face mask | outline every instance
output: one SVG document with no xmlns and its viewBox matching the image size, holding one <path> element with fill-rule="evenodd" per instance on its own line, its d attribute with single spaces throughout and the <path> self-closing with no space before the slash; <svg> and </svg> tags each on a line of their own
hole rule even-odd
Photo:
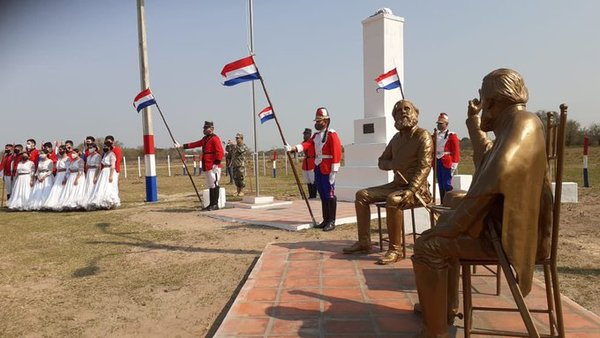
<svg viewBox="0 0 600 338">
<path fill-rule="evenodd" d="M 14 153 L 18 155 L 20 152 L 20 150 L 19 149 L 15 149 L 14 152 Z"/>
<path fill-rule="evenodd" d="M 103 153 L 104 151 L 105 153 L 109 151 L 109 148 L 108 147 L 104 147 L 103 149 Z"/>
<path fill-rule="evenodd" d="M 26 147 L 27 150 L 32 150 L 34 147 L 35 146 L 31 144 L 27 144 Z"/>
<path fill-rule="evenodd" d="M 45 154 L 40 154 L 39 158 L 42 160 L 45 160 L 47 157 L 47 155 Z"/>
</svg>

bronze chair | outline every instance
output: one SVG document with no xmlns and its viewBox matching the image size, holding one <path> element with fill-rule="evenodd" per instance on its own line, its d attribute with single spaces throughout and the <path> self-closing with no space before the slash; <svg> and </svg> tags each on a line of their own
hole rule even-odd
<svg viewBox="0 0 600 338">
<path fill-rule="evenodd" d="M 383 237 L 382 224 L 381 209 L 386 207 L 386 202 L 376 202 L 375 205 L 377 209 L 378 223 L 378 227 L 379 243 L 380 251 L 383 251 L 383 242 L 389 242 L 389 238 Z M 406 252 L 405 229 L 404 225 L 401 229 L 401 238 L 402 254 L 403 258 L 406 258 Z M 414 208 L 410 208 L 411 213 L 413 242 L 416 241 L 416 223 L 415 219 Z"/>
<path fill-rule="evenodd" d="M 536 261 L 536 266 L 543 266 L 547 303 L 547 309 L 528 309 L 525 303 L 512 269 L 492 223 L 488 224 L 491 237 L 498 260 L 471 260 L 461 259 L 463 286 L 464 333 L 467 338 L 474 334 L 526 337 L 565 337 L 561 298 L 559 287 L 557 268 L 557 255 L 560 219 L 562 187 L 562 176 L 564 156 L 564 147 L 565 129 L 567 118 L 567 107 L 564 103 L 560 105 L 560 116 L 558 122 L 553 121 L 548 115 L 546 140 L 547 158 L 550 166 L 555 165 L 554 175 L 555 185 L 553 206 L 551 241 L 551 247 L 549 256 L 541 260 Z M 473 306 L 472 301 L 471 276 L 471 267 L 479 265 L 492 265 L 497 263 L 501 266 L 516 304 L 517 308 L 508 308 Z M 481 330 L 472 328 L 473 311 L 486 311 L 519 312 L 527 329 L 527 333 L 521 332 Z M 531 313 L 547 313 L 549 320 L 550 334 L 540 335 L 531 317 Z"/>
</svg>

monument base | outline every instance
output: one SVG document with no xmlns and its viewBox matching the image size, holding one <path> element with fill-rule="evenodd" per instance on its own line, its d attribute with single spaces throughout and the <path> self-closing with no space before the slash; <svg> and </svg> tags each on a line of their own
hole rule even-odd
<svg viewBox="0 0 600 338">
<path fill-rule="evenodd" d="M 291 205 L 293 203 L 290 201 L 280 201 L 274 200 L 274 196 L 245 196 L 241 202 L 228 202 L 225 206 L 234 208 L 255 209 L 266 209 L 271 208 Z"/>
</svg>

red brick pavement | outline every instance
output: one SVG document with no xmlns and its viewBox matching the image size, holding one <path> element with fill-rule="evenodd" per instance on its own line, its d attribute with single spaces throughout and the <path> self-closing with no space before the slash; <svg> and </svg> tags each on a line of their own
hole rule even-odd
<svg viewBox="0 0 600 338">
<path fill-rule="evenodd" d="M 366 256 L 350 256 L 341 254 L 341 248 L 351 243 L 347 241 L 324 241 L 320 242 L 274 243 L 267 246 L 215 335 L 217 337 L 410 337 L 421 329 L 421 319 L 411 311 L 418 299 L 410 259 L 403 260 L 393 265 L 381 266 L 373 264 L 380 254 L 376 253 Z M 568 337 L 600 337 L 600 318 L 563 296 L 563 310 Z M 514 306 L 507 285 L 503 285 L 501 296 L 495 296 L 495 278 L 473 277 L 474 305 Z M 496 328 L 525 330 L 518 314 L 506 313 L 475 314 L 474 327 L 486 325 Z M 540 283 L 536 281 L 533 290 L 526 300 L 529 305 L 545 303 L 545 293 Z M 542 332 L 548 333 L 547 317 L 534 314 L 534 320 Z M 456 320 L 456 326 L 450 329 L 451 336 L 463 337 L 462 320 Z"/>
</svg>

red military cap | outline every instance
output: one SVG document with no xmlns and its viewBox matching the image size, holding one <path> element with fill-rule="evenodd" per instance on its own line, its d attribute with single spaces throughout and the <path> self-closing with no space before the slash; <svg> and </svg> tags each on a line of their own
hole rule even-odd
<svg viewBox="0 0 600 338">
<path fill-rule="evenodd" d="M 326 119 L 330 119 L 330 117 L 326 108 L 322 107 L 318 107 L 320 108 L 317 108 L 314 121 L 318 121 Z"/>
</svg>

